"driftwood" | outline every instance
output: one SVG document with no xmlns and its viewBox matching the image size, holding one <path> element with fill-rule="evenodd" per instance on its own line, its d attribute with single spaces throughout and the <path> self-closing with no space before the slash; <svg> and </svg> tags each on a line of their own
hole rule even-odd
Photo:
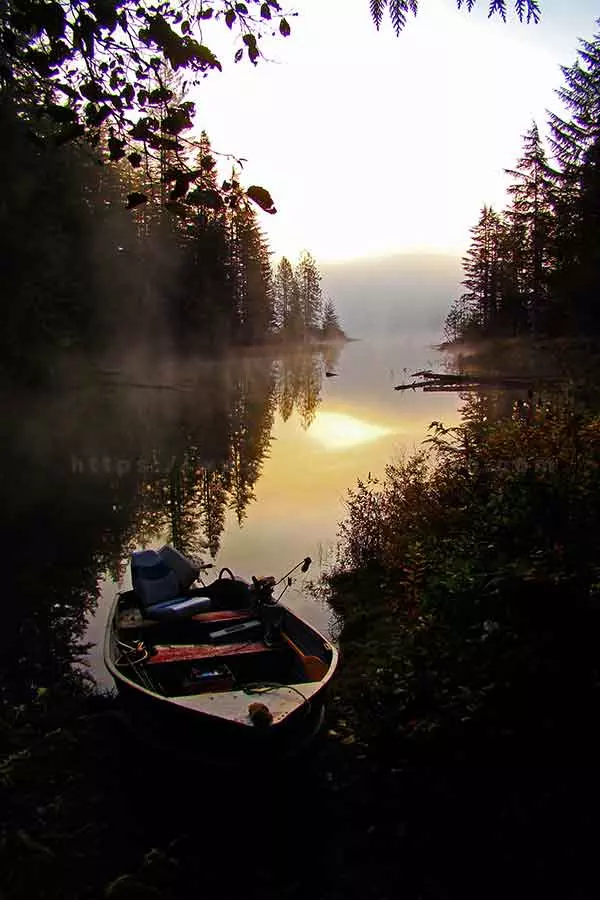
<svg viewBox="0 0 600 900">
<path fill-rule="evenodd" d="M 534 384 L 541 382 L 548 384 L 559 385 L 564 383 L 564 379 L 555 377 L 541 378 L 518 376 L 482 376 L 475 374 L 452 375 L 424 370 L 412 374 L 411 378 L 422 378 L 422 381 L 400 384 L 393 388 L 397 391 L 401 391 L 421 389 L 425 392 L 442 391 L 446 392 L 475 390 L 480 387 L 488 387 L 500 389 L 510 389 L 533 390 Z"/>
</svg>

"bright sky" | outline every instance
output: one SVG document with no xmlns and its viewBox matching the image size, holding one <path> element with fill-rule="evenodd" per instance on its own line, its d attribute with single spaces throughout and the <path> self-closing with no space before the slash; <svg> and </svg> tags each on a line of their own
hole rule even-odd
<svg viewBox="0 0 600 900">
<path fill-rule="evenodd" d="M 263 51 L 273 62 L 225 64 L 223 73 L 211 73 L 197 95 L 198 121 L 208 131 L 215 149 L 245 157 L 244 184 L 260 184 L 270 189 L 279 212 L 262 218 L 274 252 L 294 257 L 307 246 L 321 262 L 402 252 L 463 253 L 482 204 L 502 206 L 506 181 L 502 168 L 511 167 L 519 156 L 521 136 L 535 118 L 544 131 L 547 107 L 561 111 L 553 92 L 562 82 L 559 66 L 574 62 L 578 37 L 592 37 L 600 10 L 596 0 L 540 0 L 544 13 L 540 25 L 520 25 L 512 16 L 509 25 L 486 17 L 487 0 L 480 0 L 475 12 L 457 11 L 455 0 L 421 0 L 421 10 L 397 39 L 387 19 L 378 33 L 369 17 L 369 0 L 297 0 L 298 18 L 291 18 L 292 36 L 264 44 Z M 217 25 L 205 37 L 225 63 L 231 54 L 222 43 Z"/>
</svg>

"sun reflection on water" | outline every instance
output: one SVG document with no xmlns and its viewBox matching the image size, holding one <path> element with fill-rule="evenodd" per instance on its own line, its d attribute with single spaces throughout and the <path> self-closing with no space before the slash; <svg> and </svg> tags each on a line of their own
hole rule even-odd
<svg viewBox="0 0 600 900">
<path fill-rule="evenodd" d="M 319 411 L 308 431 L 309 437 L 321 444 L 325 449 L 336 450 L 348 448 L 373 441 L 383 436 L 391 433 L 391 429 L 383 426 L 372 424 L 346 414 L 333 412 Z"/>
</svg>

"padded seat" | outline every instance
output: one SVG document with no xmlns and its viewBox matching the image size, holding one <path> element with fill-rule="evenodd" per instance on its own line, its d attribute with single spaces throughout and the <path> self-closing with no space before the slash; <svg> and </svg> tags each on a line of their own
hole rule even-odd
<svg viewBox="0 0 600 900">
<path fill-rule="evenodd" d="M 212 607 L 212 602 L 210 598 L 206 596 L 194 596 L 190 597 L 177 597 L 172 600 L 167 601 L 150 606 L 143 611 L 144 617 L 159 620 L 185 619 L 190 618 L 200 613 L 204 613 L 210 611 Z"/>
</svg>

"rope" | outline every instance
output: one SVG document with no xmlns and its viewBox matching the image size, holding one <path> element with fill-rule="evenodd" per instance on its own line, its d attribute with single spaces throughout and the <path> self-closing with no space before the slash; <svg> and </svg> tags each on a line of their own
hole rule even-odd
<svg viewBox="0 0 600 900">
<path fill-rule="evenodd" d="M 273 682 L 258 682 L 251 683 L 241 686 L 241 690 L 245 693 L 251 695 L 265 693 L 284 688 L 292 691 L 298 694 L 304 701 L 306 705 L 306 715 L 310 714 L 311 706 L 311 700 L 296 687 L 292 685 Z"/>
</svg>

